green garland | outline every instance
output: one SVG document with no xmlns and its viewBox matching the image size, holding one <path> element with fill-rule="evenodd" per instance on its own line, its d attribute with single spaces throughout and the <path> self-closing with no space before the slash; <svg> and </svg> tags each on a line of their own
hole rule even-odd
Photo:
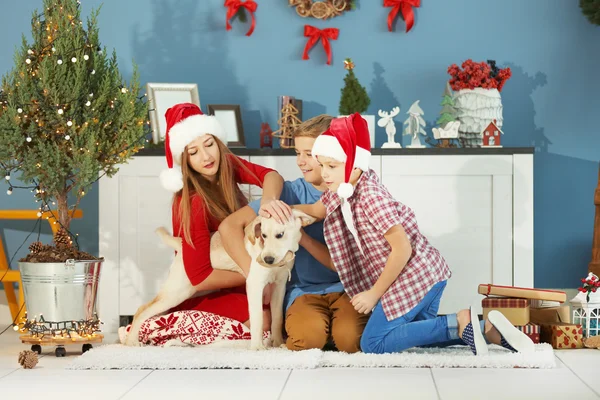
<svg viewBox="0 0 600 400">
<path fill-rule="evenodd" d="M 580 6 L 584 15 L 585 15 L 592 24 L 600 25 L 600 0 L 580 0 Z"/>
</svg>

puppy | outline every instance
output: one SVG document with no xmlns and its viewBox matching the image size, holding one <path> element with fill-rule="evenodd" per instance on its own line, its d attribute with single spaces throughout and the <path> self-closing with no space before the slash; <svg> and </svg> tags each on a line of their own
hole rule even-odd
<svg viewBox="0 0 600 400">
<path fill-rule="evenodd" d="M 298 250 L 301 234 L 300 229 L 315 222 L 314 218 L 297 210 L 293 210 L 293 217 L 286 224 L 278 224 L 274 219 L 258 217 L 245 229 L 244 245 L 252 260 L 246 288 L 248 298 L 251 335 L 251 349 L 257 350 L 264 349 L 262 328 L 263 324 L 262 299 L 264 287 L 270 283 L 275 283 L 270 305 L 272 317 L 271 327 L 272 345 L 279 348 L 283 343 L 282 329 L 283 325 L 283 301 L 287 281 L 290 277 L 294 262 L 294 253 Z M 199 293 L 189 281 L 183 264 L 181 238 L 173 237 L 162 227 L 155 230 L 163 242 L 177 252 L 171 265 L 168 277 L 155 298 L 138 309 L 132 322 L 125 344 L 129 346 L 139 345 L 139 331 L 142 324 L 146 319 L 165 312 L 193 296 L 206 294 L 210 292 Z M 235 263 L 222 246 L 222 239 L 217 231 L 211 238 L 210 253 L 212 268 L 244 273 Z"/>
</svg>

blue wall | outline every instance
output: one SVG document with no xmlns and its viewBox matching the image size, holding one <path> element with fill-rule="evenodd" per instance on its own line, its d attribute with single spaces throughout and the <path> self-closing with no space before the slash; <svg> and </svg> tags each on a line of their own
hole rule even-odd
<svg viewBox="0 0 600 400">
<path fill-rule="evenodd" d="M 213 103 L 242 105 L 247 147 L 257 147 L 260 123 L 265 121 L 276 127 L 277 95 L 292 95 L 304 100 L 304 118 L 325 112 L 336 115 L 344 74 L 343 59 L 351 56 L 356 64 L 356 74 L 373 99 L 370 113 L 400 105 L 404 114 L 412 102 L 420 98 L 429 126 L 436 120 L 449 65 L 471 58 L 477 61 L 496 59 L 501 66 L 510 66 L 514 74 L 503 90 L 505 146 L 536 146 L 535 167 L 535 285 L 539 287 L 575 287 L 590 261 L 593 220 L 593 197 L 600 156 L 600 135 L 597 116 L 600 111 L 600 27 L 590 24 L 582 14 L 576 0 L 508 0 L 503 2 L 484 0 L 427 0 L 417 12 L 416 25 L 409 34 L 403 33 L 404 22 L 398 21 L 395 33 L 386 32 L 387 11 L 379 1 L 359 0 L 358 10 L 326 22 L 299 18 L 286 0 L 259 0 L 257 27 L 252 37 L 244 36 L 248 25 L 235 21 L 233 31 L 225 32 L 225 10 L 222 0 L 106 0 L 99 15 L 100 37 L 104 45 L 116 49 L 123 75 L 131 77 L 133 58 L 140 67 L 142 82 L 198 82 L 202 106 Z M 20 34 L 28 32 L 33 5 L 40 6 L 41 0 L 22 2 L 0 0 L 0 8 L 4 17 L 0 29 L 0 74 L 12 68 L 14 47 L 20 43 Z M 300 60 L 304 44 L 303 29 L 304 23 L 341 29 L 339 39 L 333 43 L 333 65 L 328 67 L 320 44 L 312 50 L 308 61 Z M 72 225 L 80 234 L 83 250 L 97 252 L 98 192 L 95 188 L 82 203 L 86 219 Z M 33 222 L 1 222 L 10 257 L 24 239 Z M 9 198 L 1 187 L 0 202 L 2 208 L 35 207 L 30 194 L 17 191 Z M 82 0 L 84 13 L 101 4 L 99 0 Z M 377 147 L 385 141 L 383 130 L 377 132 Z"/>
</svg>

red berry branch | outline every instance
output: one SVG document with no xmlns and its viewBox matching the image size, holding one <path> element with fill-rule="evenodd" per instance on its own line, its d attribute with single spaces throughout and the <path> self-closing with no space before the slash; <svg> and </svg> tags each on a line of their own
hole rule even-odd
<svg viewBox="0 0 600 400">
<path fill-rule="evenodd" d="M 449 83 L 453 90 L 470 89 L 474 89 L 480 87 L 486 89 L 497 89 L 501 91 L 505 83 L 512 75 L 510 68 L 500 69 L 496 67 L 496 62 L 492 60 L 488 60 L 488 62 L 475 62 L 469 59 L 462 63 L 460 68 L 454 63 L 448 68 L 448 72 L 451 77 Z"/>
<path fill-rule="evenodd" d="M 593 274 L 589 274 L 587 278 L 582 278 L 581 281 L 584 285 L 578 289 L 580 292 L 585 293 L 587 292 L 586 300 L 589 304 L 590 293 L 595 293 L 600 286 L 600 281 L 599 281 L 597 276 Z"/>
</svg>

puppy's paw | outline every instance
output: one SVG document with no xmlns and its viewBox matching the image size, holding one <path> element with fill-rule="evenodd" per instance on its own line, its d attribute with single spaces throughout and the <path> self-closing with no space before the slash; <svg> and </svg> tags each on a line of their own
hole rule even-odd
<svg viewBox="0 0 600 400">
<path fill-rule="evenodd" d="M 251 342 L 250 346 L 250 350 L 259 351 L 268 349 L 262 341 L 257 341 L 259 342 Z"/>
<path fill-rule="evenodd" d="M 141 347 L 142 345 L 137 336 L 138 335 L 134 335 L 128 334 L 124 344 L 127 346 L 132 347 Z"/>
<path fill-rule="evenodd" d="M 277 348 L 278 348 L 285 344 L 284 343 L 283 337 L 279 336 L 280 337 L 273 337 L 272 340 L 272 347 Z"/>
</svg>

